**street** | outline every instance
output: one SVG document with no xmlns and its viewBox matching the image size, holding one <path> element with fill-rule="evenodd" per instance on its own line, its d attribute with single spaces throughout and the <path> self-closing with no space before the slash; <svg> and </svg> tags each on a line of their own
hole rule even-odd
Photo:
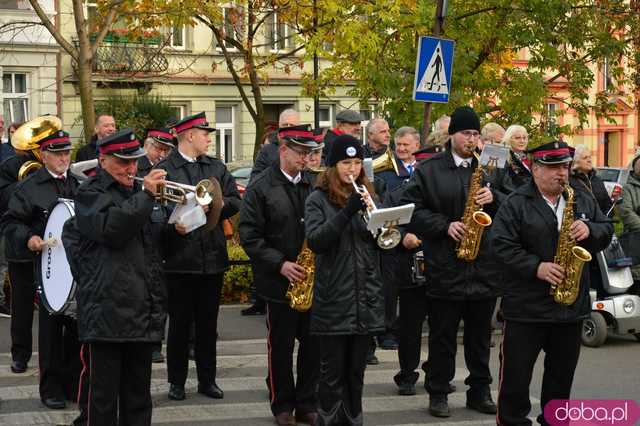
<svg viewBox="0 0 640 426">
<path fill-rule="evenodd" d="M 226 392 L 224 400 L 212 400 L 196 393 L 195 365 L 191 361 L 186 400 L 179 402 L 167 400 L 166 364 L 153 364 L 152 391 L 154 404 L 153 423 L 167 425 L 274 425 L 269 406 L 265 381 L 267 361 L 264 316 L 242 317 L 239 312 L 244 306 L 235 305 L 221 307 L 219 327 L 217 384 Z M 448 398 L 453 415 L 448 419 L 438 419 L 428 414 L 422 373 L 416 396 L 398 396 L 392 377 L 397 371 L 397 351 L 376 351 L 381 364 L 368 367 L 365 375 L 364 410 L 366 425 L 444 425 L 467 426 L 496 424 L 493 416 L 481 414 L 465 408 L 465 389 L 464 380 L 466 373 L 462 348 L 459 343 L 454 383 L 458 390 Z M 634 399 L 640 392 L 640 344 L 633 338 L 610 338 L 602 347 L 595 349 L 583 347 L 573 389 L 573 398 L 610 399 Z M 73 404 L 65 410 L 57 411 L 45 409 L 39 401 L 37 359 L 35 352 L 26 374 L 13 374 L 10 370 L 10 319 L 0 317 L 0 425 L 54 425 L 69 424 L 78 412 Z M 538 414 L 538 398 L 540 390 L 542 355 L 537 364 L 532 385 L 532 418 Z M 493 336 L 496 344 L 491 353 L 491 365 L 494 381 L 492 388 L 495 400 L 497 388 L 498 358 L 500 335 Z M 423 361 L 426 357 L 426 345 L 423 343 Z M 37 316 L 33 322 L 37 327 Z"/>
</svg>

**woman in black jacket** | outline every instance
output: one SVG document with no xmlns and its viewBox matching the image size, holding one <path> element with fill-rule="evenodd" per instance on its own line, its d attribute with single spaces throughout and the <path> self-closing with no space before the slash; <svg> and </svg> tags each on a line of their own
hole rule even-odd
<svg viewBox="0 0 640 426">
<path fill-rule="evenodd" d="M 350 176 L 354 177 L 358 185 L 364 185 L 372 195 L 372 186 L 367 179 L 362 167 L 363 149 L 361 142 L 352 136 L 342 135 L 334 141 L 327 161 L 328 169 L 318 177 L 317 190 L 307 198 L 305 214 L 306 235 L 309 247 L 316 254 L 314 299 L 312 308 L 310 332 L 320 336 L 322 352 L 318 395 L 319 405 L 317 425 L 362 425 L 362 394 L 364 373 L 369 343 L 372 335 L 384 331 L 384 301 L 378 249 L 372 234 L 368 231 L 359 212 L 364 210 L 364 202 L 351 183 Z"/>
<path fill-rule="evenodd" d="M 592 163 L 592 155 L 590 149 L 584 145 L 578 145 L 575 149 L 574 158 L 570 180 L 571 185 L 577 190 L 583 192 L 595 201 L 602 212 L 606 214 L 613 204 L 602 179 L 598 177 Z"/>
</svg>

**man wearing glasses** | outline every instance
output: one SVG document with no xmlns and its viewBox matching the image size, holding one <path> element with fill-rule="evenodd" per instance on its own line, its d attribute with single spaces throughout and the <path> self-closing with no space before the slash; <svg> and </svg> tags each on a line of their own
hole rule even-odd
<svg viewBox="0 0 640 426">
<path fill-rule="evenodd" d="M 429 413 L 437 417 L 450 417 L 447 395 L 453 391 L 449 383 L 454 379 L 458 329 L 460 320 L 464 320 L 464 355 L 469 374 L 465 381 L 468 386 L 466 406 L 483 413 L 494 414 L 497 410 L 490 393 L 491 375 L 489 368 L 491 321 L 496 299 L 499 271 L 489 252 L 489 236 L 485 231 L 478 257 L 470 262 L 456 258 L 456 246 L 467 231 L 462 221 L 471 177 L 478 164 L 473 154 L 480 138 L 480 121 L 474 110 L 468 107 L 460 107 L 453 112 L 448 130 L 450 138 L 445 150 L 419 165 L 399 204 L 415 203 L 415 210 L 407 231 L 416 234 L 424 243 L 425 251 L 427 294 L 431 301 L 429 316 L 429 357 L 422 367 L 426 374 L 425 387 L 430 396 Z M 492 175 L 488 178 L 484 175 L 482 188 L 472 195 L 487 214 L 494 215 L 499 201 L 505 197 L 504 182 Z M 492 179 L 490 187 L 486 186 L 486 179 Z"/>
<path fill-rule="evenodd" d="M 168 128 L 160 128 L 158 129 L 148 129 L 146 135 L 144 144 L 144 148 L 146 155 L 138 161 L 138 176 L 144 177 L 154 166 L 167 157 L 175 146 L 175 138 Z"/>
<path fill-rule="evenodd" d="M 305 268 L 295 262 L 305 241 L 304 207 L 306 199 L 313 189 L 312 179 L 306 168 L 312 150 L 320 148 L 311 131 L 292 127 L 279 130 L 279 160 L 252 180 L 243 198 L 239 228 L 242 245 L 252 262 L 255 276 L 261 277 L 256 283 L 258 295 L 267 303 L 266 318 L 268 337 L 268 385 L 272 412 L 278 425 L 294 425 L 297 421 L 301 423 L 314 424 L 316 420 L 316 402 L 315 391 L 319 366 L 319 351 L 314 336 L 309 335 L 310 311 L 300 313 L 289 306 L 286 294 L 290 282 L 304 280 L 306 276 Z M 293 367 L 294 342 L 297 338 L 300 344 L 297 357 L 297 383 L 294 382 Z"/>
</svg>

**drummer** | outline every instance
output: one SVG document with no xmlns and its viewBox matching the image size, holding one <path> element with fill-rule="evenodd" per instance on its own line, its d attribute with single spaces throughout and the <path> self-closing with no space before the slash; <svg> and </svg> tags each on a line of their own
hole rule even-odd
<svg viewBox="0 0 640 426">
<path fill-rule="evenodd" d="M 68 133 L 59 131 L 39 142 L 42 160 L 44 166 L 19 183 L 9 202 L 8 210 L 3 219 L 7 244 L 13 248 L 15 257 L 24 263 L 26 273 L 19 277 L 25 281 L 17 283 L 16 287 L 32 285 L 34 279 L 39 283 L 41 275 L 37 272 L 34 277 L 34 266 L 39 266 L 42 251 L 47 249 L 49 244 L 55 244 L 44 237 L 48 214 L 57 203 L 59 198 L 72 199 L 79 184 L 76 178 L 68 172 L 70 161 L 71 144 Z M 51 315 L 46 308 L 46 293 L 40 303 L 38 340 L 40 376 L 39 390 L 41 400 L 45 406 L 51 409 L 65 409 L 67 400 L 72 400 L 76 394 L 80 370 L 79 346 L 76 321 L 68 315 Z M 21 309 L 32 310 L 33 302 L 32 296 L 13 302 L 20 305 Z M 16 299 L 20 297 L 20 292 L 12 294 Z M 18 368 L 26 368 L 26 365 L 17 365 Z"/>
</svg>

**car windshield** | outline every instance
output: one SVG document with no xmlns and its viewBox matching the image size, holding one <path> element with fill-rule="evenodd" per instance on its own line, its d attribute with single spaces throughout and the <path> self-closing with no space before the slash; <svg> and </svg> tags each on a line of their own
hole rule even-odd
<svg viewBox="0 0 640 426">
<path fill-rule="evenodd" d="M 603 181 L 610 182 L 618 182 L 619 175 L 621 171 L 616 169 L 597 169 L 597 176 L 601 178 Z"/>
<path fill-rule="evenodd" d="M 247 178 L 249 177 L 251 172 L 251 168 L 246 167 L 248 168 L 241 168 L 237 169 L 232 172 L 231 173 L 234 178 Z"/>
</svg>

